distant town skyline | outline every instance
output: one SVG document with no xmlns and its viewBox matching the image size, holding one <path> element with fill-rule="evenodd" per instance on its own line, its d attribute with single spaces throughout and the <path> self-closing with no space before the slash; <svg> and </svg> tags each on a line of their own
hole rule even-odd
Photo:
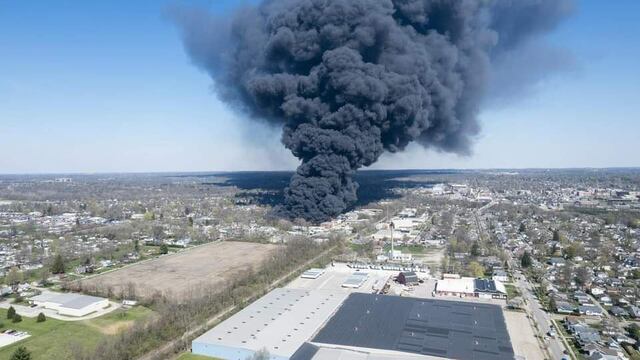
<svg viewBox="0 0 640 360">
<path fill-rule="evenodd" d="M 279 142 L 279 129 L 260 126 L 246 120 L 216 98 L 209 77 L 192 65 L 182 46 L 178 32 L 165 13 L 171 1 L 56 2 L 0 0 L 0 151 L 0 174 L 37 173 L 154 172 L 263 170 L 294 170 L 298 162 Z M 488 100 L 480 115 L 482 130 L 474 146 L 474 153 L 467 157 L 435 152 L 412 145 L 404 153 L 384 155 L 371 169 L 505 168 L 612 167 L 637 167 L 640 150 L 637 95 L 640 91 L 640 73 L 636 61 L 640 56 L 640 47 L 635 36 L 640 30 L 636 19 L 640 3 L 630 0 L 607 2 L 587 0 L 579 2 L 577 12 L 548 39 L 559 50 L 558 71 L 517 98 L 500 95 Z M 194 6 L 203 6 L 221 14 L 231 11 L 234 1 L 192 1 Z"/>
</svg>

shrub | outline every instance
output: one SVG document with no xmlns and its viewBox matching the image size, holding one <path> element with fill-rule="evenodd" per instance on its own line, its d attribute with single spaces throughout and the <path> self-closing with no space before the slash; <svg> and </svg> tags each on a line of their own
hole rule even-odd
<svg viewBox="0 0 640 360">
<path fill-rule="evenodd" d="M 37 323 L 46 321 L 46 317 L 44 313 L 40 312 L 37 317 Z"/>
<path fill-rule="evenodd" d="M 17 323 L 22 321 L 22 317 L 18 314 L 15 314 L 12 319 L 13 324 L 14 323 Z"/>
<path fill-rule="evenodd" d="M 27 349 L 24 346 L 18 347 L 15 352 L 14 352 L 10 359 L 13 360 L 31 360 L 31 355 Z"/>
<path fill-rule="evenodd" d="M 7 312 L 7 319 L 13 319 L 16 314 L 16 312 L 12 305 L 10 307 Z"/>
</svg>

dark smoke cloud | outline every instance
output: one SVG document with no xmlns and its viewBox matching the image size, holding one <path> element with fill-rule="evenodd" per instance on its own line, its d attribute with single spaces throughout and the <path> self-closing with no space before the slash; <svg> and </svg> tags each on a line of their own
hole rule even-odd
<svg viewBox="0 0 640 360">
<path fill-rule="evenodd" d="M 573 2 L 566 0 L 495 0 L 491 1 L 439 0 L 273 0 L 239 10 L 232 21 L 217 19 L 193 9 L 174 9 L 174 17 L 181 27 L 186 48 L 195 63 L 204 68 L 214 79 L 217 92 L 222 99 L 253 117 L 283 127 L 282 142 L 301 162 L 285 192 L 285 204 L 282 210 L 290 216 L 319 222 L 343 212 L 356 201 L 357 184 L 352 179 L 357 169 L 373 164 L 384 151 L 398 152 L 414 141 L 428 148 L 464 154 L 470 153 L 472 140 L 479 130 L 477 115 L 489 82 L 495 60 L 517 51 L 520 46 L 538 35 L 552 30 L 571 10 Z"/>
</svg>

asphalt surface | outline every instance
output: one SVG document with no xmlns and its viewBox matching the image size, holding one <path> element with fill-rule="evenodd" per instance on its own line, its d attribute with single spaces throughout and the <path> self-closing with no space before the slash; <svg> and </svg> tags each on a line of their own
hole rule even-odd
<svg viewBox="0 0 640 360">
<path fill-rule="evenodd" d="M 525 299 L 528 307 L 527 312 L 531 315 L 538 326 L 542 336 L 547 336 L 548 340 L 544 341 L 548 346 L 550 354 L 554 360 L 560 360 L 564 357 L 569 358 L 564 356 L 565 346 L 559 338 L 562 334 L 557 334 L 554 338 L 550 338 L 546 334 L 552 326 L 551 318 L 547 312 L 543 308 L 537 299 L 533 290 L 533 287 L 529 281 L 520 277 L 517 281 L 518 287 L 522 293 L 523 299 Z"/>
</svg>

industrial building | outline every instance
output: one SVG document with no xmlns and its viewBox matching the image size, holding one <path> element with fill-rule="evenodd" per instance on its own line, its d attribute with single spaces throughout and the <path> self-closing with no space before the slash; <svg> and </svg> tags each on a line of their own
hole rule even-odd
<svg viewBox="0 0 640 360">
<path fill-rule="evenodd" d="M 195 354 L 231 360 L 244 360 L 263 348 L 269 352 L 273 360 L 288 360 L 300 346 L 311 338 L 344 301 L 349 292 L 342 291 L 289 289 L 279 288 L 270 292 L 220 324 L 193 341 L 191 351 Z"/>
<path fill-rule="evenodd" d="M 434 299 L 402 297 L 354 292 L 345 289 L 329 290 L 309 290 L 286 288 L 278 288 L 269 293 L 193 341 L 191 350 L 194 354 L 230 360 L 245 360 L 261 350 L 267 350 L 271 360 L 408 360 L 449 359 L 494 360 L 513 359 L 513 351 L 501 308 L 496 305 Z"/>
<path fill-rule="evenodd" d="M 67 316 L 82 317 L 105 308 L 109 306 L 109 300 L 104 298 L 73 293 L 58 293 L 48 292 L 30 298 L 30 302 L 38 306 L 57 311 L 58 314 Z"/>
<path fill-rule="evenodd" d="M 397 275 L 397 280 L 400 284 L 409 285 L 415 285 L 419 283 L 419 279 L 416 273 L 412 271 L 407 271 L 409 272 L 400 272 L 398 276 Z"/>
<path fill-rule="evenodd" d="M 501 307 L 496 305 L 432 299 L 426 299 L 357 293 L 352 293 L 346 300 L 337 312 L 310 342 L 313 346 L 306 345 L 291 359 L 300 360 L 310 360 L 329 359 L 329 357 L 317 357 L 318 351 L 314 352 L 313 348 L 340 349 L 373 355 L 361 359 L 414 359 L 416 355 L 423 355 L 422 359 L 435 357 L 453 359 L 492 360 L 514 359 L 514 354 Z M 360 357 L 348 356 L 350 360 Z"/>
<path fill-rule="evenodd" d="M 435 289 L 436 294 L 444 296 L 469 297 L 473 297 L 495 299 L 506 299 L 507 295 L 506 288 L 502 282 L 495 280 L 468 278 L 443 278 L 445 279 L 438 280 Z"/>
</svg>

